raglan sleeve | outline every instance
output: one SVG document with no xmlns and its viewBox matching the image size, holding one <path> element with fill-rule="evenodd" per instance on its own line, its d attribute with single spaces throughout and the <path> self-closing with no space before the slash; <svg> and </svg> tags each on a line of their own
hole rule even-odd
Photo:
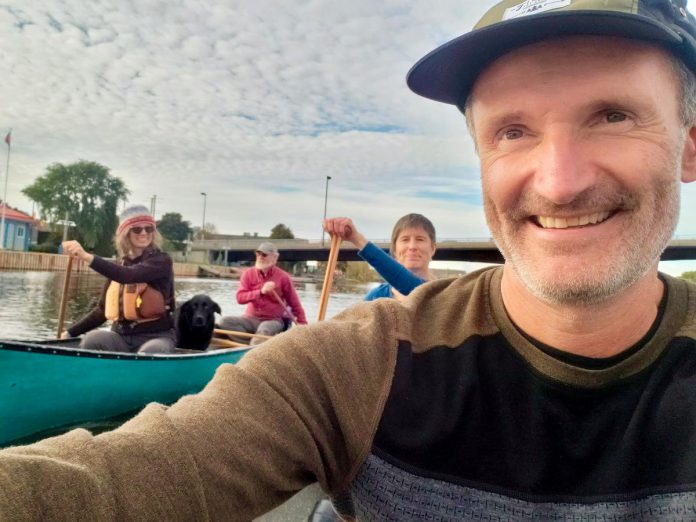
<svg viewBox="0 0 696 522">
<path fill-rule="evenodd" d="M 392 302 L 379 304 L 360 304 L 334 319 L 281 334 L 252 350 L 236 365 L 223 364 L 203 392 L 183 398 L 170 407 L 152 404 L 118 429 L 95 436 L 82 429 L 29 446 L 0 450 L 0 520 L 250 520 L 278 505 L 305 486 L 318 480 L 324 490 L 335 494 L 343 490 L 368 453 L 389 390 L 396 358 L 397 339 Z"/>
</svg>

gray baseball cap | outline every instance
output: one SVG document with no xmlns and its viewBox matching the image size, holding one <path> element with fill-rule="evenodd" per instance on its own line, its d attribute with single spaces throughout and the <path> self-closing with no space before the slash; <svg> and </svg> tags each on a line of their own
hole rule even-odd
<svg viewBox="0 0 696 522">
<path fill-rule="evenodd" d="M 269 242 L 262 242 L 256 250 L 267 254 L 277 254 L 278 252 L 277 248 L 276 247 L 273 243 Z"/>
<path fill-rule="evenodd" d="M 496 59 L 511 51 L 529 44 L 556 37 L 579 35 L 617 36 L 651 42 L 664 47 L 682 60 L 696 74 L 696 21 L 686 8 L 686 0 L 503 0 L 487 12 L 472 31 L 442 45 L 421 59 L 412 67 L 407 76 L 407 84 L 415 93 L 434 100 L 458 106 L 462 110 L 478 75 Z"/>
</svg>

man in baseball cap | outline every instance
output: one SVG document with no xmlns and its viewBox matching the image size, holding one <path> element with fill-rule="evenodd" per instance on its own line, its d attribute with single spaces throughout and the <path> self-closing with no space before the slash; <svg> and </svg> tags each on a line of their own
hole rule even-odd
<svg viewBox="0 0 696 522">
<path fill-rule="evenodd" d="M 267 338 L 283 331 L 290 323 L 307 324 L 305 313 L 289 274 L 277 266 L 279 255 L 277 247 L 272 242 L 262 242 L 255 251 L 255 266 L 244 271 L 236 293 L 237 303 L 246 306 L 243 316 L 226 316 L 221 319 L 220 328 L 229 331 L 257 333 L 261 336 L 251 338 L 250 345 L 260 344 Z M 245 340 L 228 334 L 229 339 L 240 341 Z"/>
<path fill-rule="evenodd" d="M 680 183 L 696 180 L 696 96 L 693 19 L 682 2 L 662 0 L 507 0 L 492 8 L 473 31 L 449 42 L 422 59 L 410 72 L 407 84 L 419 94 L 457 106 L 465 114 L 480 157 L 484 205 L 488 224 L 506 260 L 503 266 L 422 285 L 402 303 L 384 299 L 354 307 L 334 319 L 274 338 L 249 354 L 236 366 L 223 366 L 204 392 L 166 408 L 149 407 L 126 427 L 96 438 L 81 431 L 31 447 L 6 450 L 0 455 L 0 514 L 28 513 L 36 518 L 92 518 L 249 520 L 316 479 L 335 499 L 338 512 L 362 520 L 696 520 L 696 286 L 657 272 L 657 263 L 678 221 Z"/>
</svg>

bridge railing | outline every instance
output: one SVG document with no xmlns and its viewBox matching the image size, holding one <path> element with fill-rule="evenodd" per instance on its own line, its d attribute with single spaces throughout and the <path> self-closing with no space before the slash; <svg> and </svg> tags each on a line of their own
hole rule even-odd
<svg viewBox="0 0 696 522">
<path fill-rule="evenodd" d="M 322 248 L 328 248 L 330 241 L 327 235 L 322 245 L 322 239 L 275 239 L 271 240 L 255 238 L 256 239 L 216 239 L 198 240 L 194 241 L 190 244 L 191 250 L 244 250 L 253 251 L 263 242 L 271 242 L 280 250 L 309 248 L 313 249 Z M 493 240 L 489 237 L 473 237 L 471 238 L 440 238 L 437 244 L 442 246 L 449 245 L 471 245 L 492 244 Z M 388 248 L 390 244 L 390 238 L 374 238 L 369 240 L 381 247 Z M 352 248 L 352 244 L 346 243 L 343 248 Z"/>
</svg>

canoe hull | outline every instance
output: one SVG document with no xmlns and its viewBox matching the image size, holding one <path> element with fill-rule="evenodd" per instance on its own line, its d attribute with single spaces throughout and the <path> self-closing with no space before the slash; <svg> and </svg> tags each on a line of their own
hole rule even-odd
<svg viewBox="0 0 696 522">
<path fill-rule="evenodd" d="M 215 350 L 210 352 L 170 355 L 144 355 L 95 352 L 62 346 L 58 343 L 34 343 L 11 341 L 0 341 L 0 446 L 4 446 L 38 433 L 45 433 L 59 428 L 108 419 L 140 409 L 151 401 L 169 405 L 184 395 L 200 391 L 211 378 L 220 364 L 237 362 L 250 348 Z"/>
</svg>

